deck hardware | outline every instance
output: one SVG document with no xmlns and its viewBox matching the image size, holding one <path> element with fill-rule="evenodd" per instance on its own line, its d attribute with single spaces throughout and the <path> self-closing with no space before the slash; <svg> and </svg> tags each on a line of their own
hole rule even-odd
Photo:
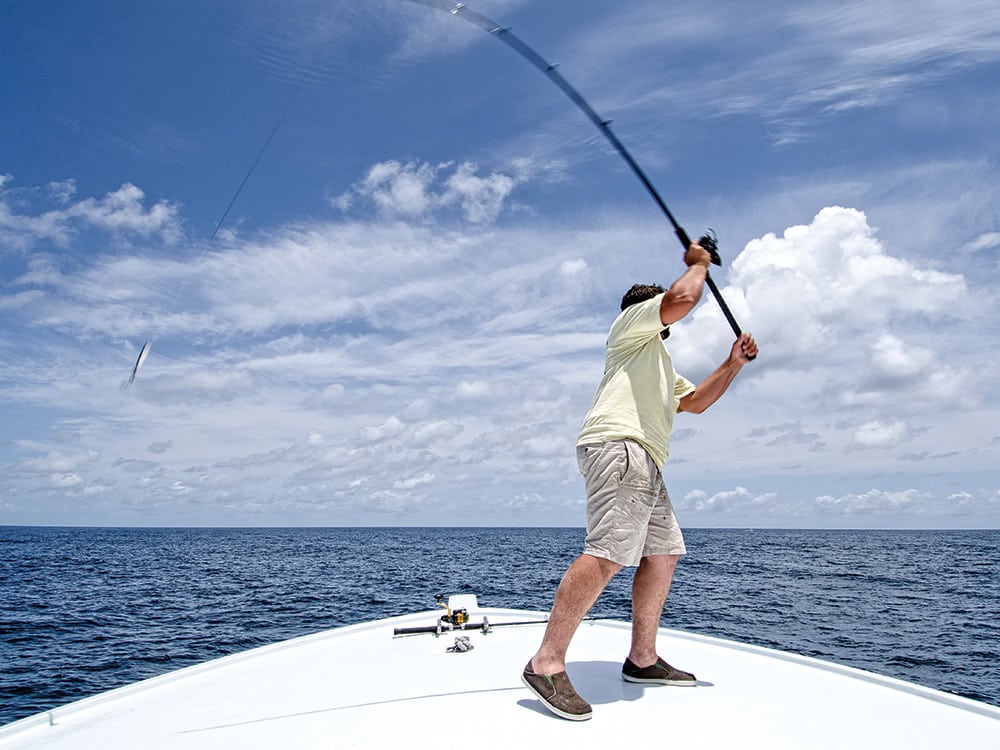
<svg viewBox="0 0 1000 750">
<path fill-rule="evenodd" d="M 455 638 L 454 645 L 446 649 L 447 652 L 454 653 L 462 653 L 473 650 L 474 646 L 471 644 L 469 636 L 459 636 Z"/>
</svg>

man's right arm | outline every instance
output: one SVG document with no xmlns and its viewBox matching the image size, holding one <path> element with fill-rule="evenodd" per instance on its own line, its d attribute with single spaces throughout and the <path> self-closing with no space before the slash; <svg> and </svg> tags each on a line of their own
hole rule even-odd
<svg viewBox="0 0 1000 750">
<path fill-rule="evenodd" d="M 701 298 L 711 258 L 709 253 L 697 243 L 692 243 L 685 254 L 684 260 L 688 267 L 684 274 L 676 280 L 662 298 L 660 309 L 660 318 L 663 325 L 667 326 L 681 319 L 691 311 Z"/>
</svg>

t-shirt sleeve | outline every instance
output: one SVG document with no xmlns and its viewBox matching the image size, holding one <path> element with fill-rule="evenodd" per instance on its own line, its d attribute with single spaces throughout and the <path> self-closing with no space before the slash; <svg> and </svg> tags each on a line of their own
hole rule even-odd
<svg viewBox="0 0 1000 750">
<path fill-rule="evenodd" d="M 679 407 L 679 402 L 684 396 L 688 395 L 696 390 L 696 385 L 679 374 L 675 373 L 674 392 L 675 409 Z"/>
<path fill-rule="evenodd" d="M 609 337 L 609 349 L 627 349 L 641 346 L 653 336 L 657 336 L 664 327 L 660 318 L 660 306 L 663 297 L 662 293 L 650 299 L 633 305 L 620 314 L 613 325 Z"/>
</svg>

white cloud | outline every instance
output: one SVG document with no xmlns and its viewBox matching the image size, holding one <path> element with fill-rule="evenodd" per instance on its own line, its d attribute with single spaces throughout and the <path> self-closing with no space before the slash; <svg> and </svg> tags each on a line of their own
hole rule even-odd
<svg viewBox="0 0 1000 750">
<path fill-rule="evenodd" d="M 562 262 L 559 270 L 562 275 L 571 279 L 575 279 L 588 270 L 588 265 L 585 259 L 573 259 Z"/>
<path fill-rule="evenodd" d="M 434 481 L 435 475 L 429 472 L 425 472 L 419 476 L 398 480 L 393 483 L 394 489 L 401 489 L 410 490 L 422 485 L 428 484 Z"/>
<path fill-rule="evenodd" d="M 8 187 L 14 178 L 6 174 L 0 184 L 0 240 L 16 248 L 24 249 L 41 240 L 48 240 L 64 246 L 82 229 L 93 228 L 118 234 L 128 234 L 146 238 L 155 236 L 167 242 L 175 242 L 182 237 L 182 229 L 178 207 L 166 201 L 160 201 L 147 208 L 145 204 L 145 193 L 130 182 L 98 199 L 92 197 L 72 202 L 76 192 L 75 181 L 69 180 L 59 183 L 50 183 L 49 195 L 59 207 L 34 214 L 18 212 L 11 202 Z M 22 191 L 21 198 L 32 196 Z"/>
<path fill-rule="evenodd" d="M 873 343 L 871 349 L 871 359 L 873 370 L 878 374 L 887 378 L 900 379 L 912 378 L 927 371 L 934 359 L 933 352 L 929 349 L 918 345 L 908 344 L 898 337 L 891 334 L 884 334 Z"/>
<path fill-rule="evenodd" d="M 74 471 L 79 469 L 98 460 L 101 454 L 97 450 L 59 451 L 49 451 L 45 456 L 23 460 L 15 467 L 22 471 L 34 472 L 46 474 L 52 472 L 58 472 L 68 476 Z"/>
<path fill-rule="evenodd" d="M 989 250 L 1000 247 L 1000 232 L 988 232 L 980 235 L 966 245 L 963 249 L 972 252 L 980 252 L 985 250 Z"/>
<path fill-rule="evenodd" d="M 102 495 L 112 492 L 116 489 L 116 487 L 98 483 L 86 486 L 82 491 L 84 496 L 88 497 Z"/>
<path fill-rule="evenodd" d="M 50 485 L 55 488 L 64 489 L 74 488 L 85 482 L 77 473 L 65 473 L 67 474 L 53 475 L 50 478 Z"/>
<path fill-rule="evenodd" d="M 367 427 L 361 430 L 360 434 L 360 438 L 363 443 L 375 443 L 399 436 L 404 431 L 404 425 L 397 417 L 393 416 L 379 426 Z"/>
<path fill-rule="evenodd" d="M 889 422 L 878 420 L 864 423 L 854 432 L 852 444 L 861 449 L 867 449 L 871 448 L 880 449 L 895 447 L 907 436 L 908 428 L 905 422 L 898 420 Z"/>
<path fill-rule="evenodd" d="M 504 201 L 516 185 L 515 179 L 507 175 L 494 173 L 485 178 L 475 175 L 475 165 L 464 163 L 459 165 L 446 182 L 446 200 L 459 202 L 466 218 L 474 224 L 488 223 L 495 220 L 503 208 Z"/>
<path fill-rule="evenodd" d="M 484 178 L 476 174 L 478 167 L 466 161 L 455 166 L 450 163 L 432 164 L 389 160 L 370 167 L 367 176 L 353 188 L 353 192 L 341 195 L 332 201 L 333 206 L 345 212 L 354 207 L 357 197 L 373 202 L 386 217 L 429 218 L 442 209 L 457 205 L 467 221 L 473 224 L 488 224 L 494 222 L 504 209 L 506 201 L 516 186 L 526 178 L 523 166 L 515 165 L 510 174 L 494 172 Z"/>
<path fill-rule="evenodd" d="M 32 303 L 38 302 L 40 298 L 44 296 L 44 293 L 38 290 L 32 290 L 17 293 L 6 296 L 0 296 L 0 310 L 6 309 L 11 310 L 28 305 Z"/>
<path fill-rule="evenodd" d="M 71 179 L 59 182 L 50 182 L 48 186 L 49 193 L 58 203 L 67 204 L 75 196 L 77 189 L 75 180 Z"/>
<path fill-rule="evenodd" d="M 145 194 L 142 190 L 131 184 L 126 183 L 115 192 L 109 193 L 99 200 L 89 198 L 75 204 L 66 211 L 69 218 L 77 218 L 92 225 L 105 229 L 115 231 L 128 230 L 143 236 L 148 236 L 156 233 L 168 235 L 170 239 L 176 239 L 179 235 L 179 227 L 177 221 L 177 207 L 164 201 L 160 201 L 147 210 L 144 205 Z"/>
<path fill-rule="evenodd" d="M 754 493 L 744 487 L 738 486 L 733 489 L 717 492 L 711 495 L 701 490 L 692 490 L 685 495 L 680 507 L 699 513 L 724 514 L 731 512 L 753 514 L 758 515 L 775 504 L 779 497 L 776 492 Z"/>
<path fill-rule="evenodd" d="M 433 167 L 428 164 L 401 163 L 394 161 L 388 161 L 373 166 L 358 189 L 359 193 L 371 199 L 383 210 L 391 214 L 415 217 L 423 215 L 435 201 L 429 193 L 429 189 L 435 180 L 439 171 L 449 165 L 443 164 Z"/>
<path fill-rule="evenodd" d="M 968 517 L 984 516 L 995 519 L 1000 511 L 1000 488 L 991 490 L 981 490 L 974 492 L 963 491 L 950 494 L 943 504 L 945 512 L 961 517 Z"/>
<path fill-rule="evenodd" d="M 874 489 L 862 494 L 849 494 L 836 497 L 827 495 L 816 497 L 815 502 L 816 508 L 823 512 L 848 515 L 865 514 L 879 515 L 918 510 L 922 507 L 926 507 L 930 496 L 915 489 L 909 489 L 901 491 L 885 491 Z"/>
<path fill-rule="evenodd" d="M 877 528 L 910 527 L 963 528 L 973 519 L 980 521 L 993 517 L 1000 506 L 1000 490 L 986 490 L 947 492 L 920 490 L 912 487 L 903 489 L 872 489 L 862 492 L 849 492 L 837 495 L 825 494 L 816 496 L 778 491 L 751 490 L 741 485 L 733 488 L 711 492 L 701 489 L 689 490 L 675 505 L 683 521 L 690 525 L 704 524 L 708 526 L 723 525 L 728 521 L 740 525 L 794 527 L 859 527 Z"/>
<path fill-rule="evenodd" d="M 463 381 L 459 383 L 456 389 L 456 396 L 461 399 L 480 399 L 486 397 L 494 388 L 488 381 L 479 380 L 477 381 Z"/>
<path fill-rule="evenodd" d="M 825 356 L 843 363 L 857 359 L 859 343 L 876 352 L 877 367 L 883 371 L 892 355 L 898 360 L 905 349 L 911 366 L 926 359 L 926 348 L 907 344 L 895 328 L 932 318 L 965 317 L 972 313 L 963 276 L 926 269 L 887 253 L 862 212 L 850 208 L 830 207 L 822 209 L 810 224 L 787 228 L 781 237 L 771 234 L 751 241 L 732 263 L 728 285 L 722 293 L 743 328 L 754 331 L 771 361 L 796 370 L 821 366 Z M 677 333 L 686 329 L 692 332 L 677 339 L 685 356 L 698 357 L 706 341 L 722 342 L 729 334 L 714 303 L 701 307 L 694 316 L 674 327 Z"/>
</svg>

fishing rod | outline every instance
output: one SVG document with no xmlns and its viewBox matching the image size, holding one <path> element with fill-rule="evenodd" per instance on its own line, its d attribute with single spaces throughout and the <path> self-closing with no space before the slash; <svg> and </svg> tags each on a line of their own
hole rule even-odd
<svg viewBox="0 0 1000 750">
<path fill-rule="evenodd" d="M 491 632 L 493 628 L 547 624 L 548 620 L 544 619 L 496 623 L 490 623 L 487 617 L 483 616 L 481 622 L 471 623 L 468 609 L 460 607 L 453 610 L 451 606 L 451 600 L 446 598 L 444 594 L 436 594 L 434 598 L 437 606 L 446 610 L 446 614 L 441 615 L 432 626 L 400 627 L 394 629 L 394 637 L 407 635 L 428 634 L 440 635 L 444 633 L 460 631 L 480 631 L 485 635 Z M 584 620 L 602 619 L 596 616 L 587 616 Z"/>
<path fill-rule="evenodd" d="M 471 631 L 480 631 L 485 634 L 498 627 L 522 626 L 547 623 L 547 620 L 539 620 L 499 623 L 491 623 L 484 617 L 482 622 L 476 623 L 470 622 L 458 625 L 454 625 L 440 620 L 436 625 L 429 626 L 403 627 L 394 628 L 393 636 L 424 634 L 433 634 L 437 635 L 450 632 Z"/>
<path fill-rule="evenodd" d="M 453 624 L 447 621 L 444 617 L 435 625 L 430 626 L 402 627 L 394 628 L 393 637 L 409 635 L 428 634 L 440 635 L 446 633 L 469 631 L 473 632 L 478 631 L 487 634 L 496 628 L 548 624 L 548 619 L 492 623 L 484 616 L 481 622 L 476 623 L 468 622 Z M 596 616 L 584 617 L 584 621 L 604 619 Z"/>
<path fill-rule="evenodd" d="M 470 9 L 463 3 L 454 3 L 447 0 L 408 0 L 408 1 L 442 10 L 467 21 L 483 29 L 510 47 L 549 78 L 597 127 L 625 161 L 667 218 L 685 252 L 692 243 L 688 234 L 676 219 L 651 181 L 628 150 L 610 128 L 611 121 L 601 117 L 582 96 L 557 70 L 558 64 L 550 63 L 509 29 L 477 12 Z M 742 335 L 742 330 L 710 274 L 706 273 L 706 282 L 721 310 L 737 338 Z M 721 257 L 718 252 L 717 236 L 711 231 L 699 239 L 699 244 L 711 255 L 712 263 L 721 266 Z"/>
</svg>

